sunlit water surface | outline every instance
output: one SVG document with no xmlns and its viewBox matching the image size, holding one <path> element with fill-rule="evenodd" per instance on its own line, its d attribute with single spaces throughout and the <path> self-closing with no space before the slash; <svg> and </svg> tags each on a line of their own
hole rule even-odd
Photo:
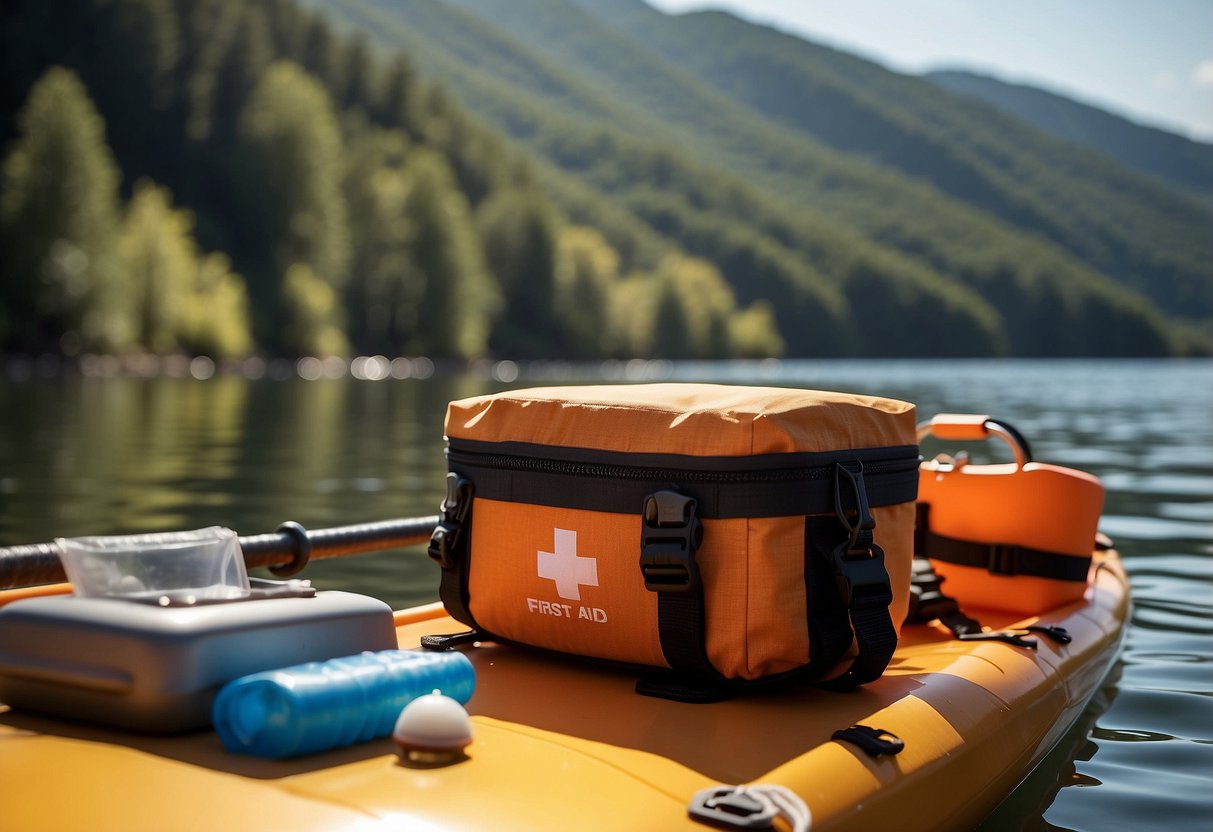
<svg viewBox="0 0 1213 832">
<path fill-rule="evenodd" d="M 985 362 L 835 361 L 734 364 L 491 365 L 425 379 L 291 378 L 175 378 L 89 377 L 27 364 L 0 363 L 0 545 L 44 541 L 53 537 L 194 528 L 218 523 L 248 534 L 269 531 L 288 518 L 313 528 L 436 513 L 443 487 L 442 418 L 448 400 L 521 385 L 669 379 L 809 387 L 884 395 L 916 402 L 922 418 L 941 411 L 985 412 L 1011 422 L 1030 438 L 1037 460 L 1087 469 L 1101 477 L 1109 492 L 1101 529 L 1117 541 L 1132 580 L 1134 613 L 1122 659 L 1083 719 L 1043 765 L 987 820 L 982 829 L 1166 830 L 1213 830 L 1213 362 Z M 317 585 L 374 594 L 398 607 L 436 599 L 436 570 L 423 552 L 418 549 L 314 563 L 307 572 Z"/>
</svg>

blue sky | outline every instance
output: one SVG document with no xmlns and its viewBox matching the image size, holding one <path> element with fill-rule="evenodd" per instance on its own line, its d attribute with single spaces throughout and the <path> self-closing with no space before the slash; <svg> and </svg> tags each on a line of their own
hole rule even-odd
<svg viewBox="0 0 1213 832">
<path fill-rule="evenodd" d="M 1110 110 L 1138 122 L 1156 126 L 1208 142 L 1213 141 L 1213 0 L 902 0 L 646 0 L 655 7 L 671 13 L 707 8 L 727 9 L 737 15 L 871 58 L 899 71 L 915 73 L 942 67 L 971 69 L 1009 81 L 1034 84 Z"/>
</svg>

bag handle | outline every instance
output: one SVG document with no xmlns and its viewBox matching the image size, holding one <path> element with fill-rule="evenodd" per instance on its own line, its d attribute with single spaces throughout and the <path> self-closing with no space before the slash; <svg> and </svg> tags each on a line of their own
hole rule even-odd
<svg viewBox="0 0 1213 832">
<path fill-rule="evenodd" d="M 917 426 L 917 437 L 920 443 L 924 438 L 931 436 L 947 441 L 984 441 L 992 435 L 996 435 L 1010 446 L 1014 454 L 1017 467 L 1021 468 L 1032 460 L 1032 453 L 1028 442 L 1021 432 L 1008 423 L 991 418 L 987 415 L 948 413 L 941 413 Z"/>
</svg>

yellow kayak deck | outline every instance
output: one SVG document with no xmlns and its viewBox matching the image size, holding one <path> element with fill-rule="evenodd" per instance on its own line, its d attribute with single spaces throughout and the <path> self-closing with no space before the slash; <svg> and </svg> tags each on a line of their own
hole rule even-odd
<svg viewBox="0 0 1213 832">
<path fill-rule="evenodd" d="M 1038 635 L 1035 651 L 996 641 L 959 642 L 938 624 L 908 627 L 884 677 L 850 694 L 798 687 L 711 704 L 678 703 L 635 695 L 635 674 L 491 644 L 466 648 L 477 672 L 477 689 L 468 706 L 475 736 L 466 759 L 443 768 L 404 766 L 389 739 L 293 760 L 273 761 L 228 754 L 212 731 L 169 737 L 144 736 L 0 708 L 0 829 L 11 830 L 330 830 L 522 830 L 565 829 L 672 830 L 709 828 L 688 818 L 687 807 L 696 791 L 722 783 L 781 784 L 803 797 L 812 813 L 812 829 L 966 829 L 981 820 L 1063 736 L 1085 707 L 1116 659 L 1129 609 L 1128 582 L 1116 552 L 1098 552 L 1098 568 L 1084 600 L 1026 621 L 1011 621 L 1006 614 L 965 609 L 994 628 L 1040 623 L 1064 627 L 1074 640 L 1064 645 Z M 435 604 L 396 613 L 399 645 L 414 648 L 422 635 L 463 630 Z M 829 739 L 834 731 L 858 723 L 890 731 L 906 743 L 900 755 L 872 758 L 853 745 Z"/>
</svg>

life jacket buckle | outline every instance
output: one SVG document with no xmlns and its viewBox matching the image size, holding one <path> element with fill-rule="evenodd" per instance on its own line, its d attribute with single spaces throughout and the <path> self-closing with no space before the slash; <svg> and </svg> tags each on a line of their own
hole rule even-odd
<svg viewBox="0 0 1213 832">
<path fill-rule="evenodd" d="M 987 568 L 992 575 L 1013 576 L 1019 573 L 1020 547 L 1006 544 L 990 544 Z"/>
</svg>

